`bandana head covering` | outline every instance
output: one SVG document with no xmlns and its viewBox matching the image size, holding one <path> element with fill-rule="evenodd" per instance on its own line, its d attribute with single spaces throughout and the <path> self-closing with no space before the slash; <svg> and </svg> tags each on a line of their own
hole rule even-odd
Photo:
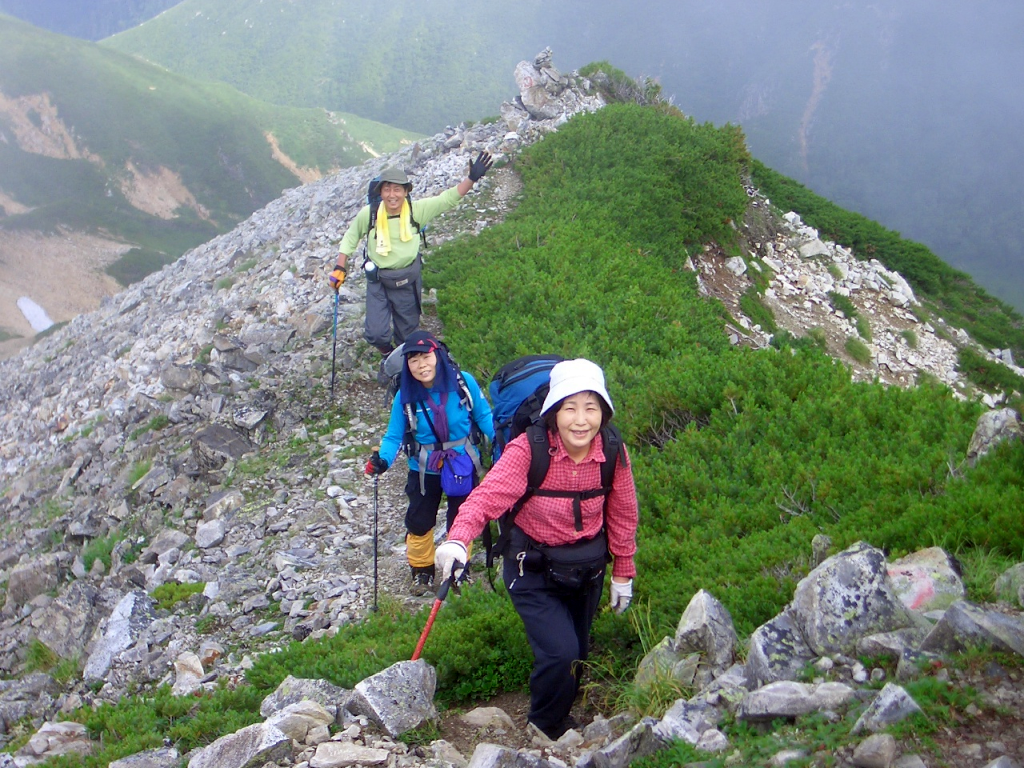
<svg viewBox="0 0 1024 768">
<path fill-rule="evenodd" d="M 404 406 L 410 403 L 424 402 L 429 396 L 429 392 L 457 392 L 458 386 L 456 369 L 448 354 L 447 350 L 429 331 L 417 330 L 408 336 L 402 346 L 403 362 L 400 390 L 401 404 Z M 433 351 L 436 358 L 435 379 L 429 391 L 420 381 L 413 377 L 408 365 L 408 355 L 416 353 L 424 353 Z"/>
</svg>

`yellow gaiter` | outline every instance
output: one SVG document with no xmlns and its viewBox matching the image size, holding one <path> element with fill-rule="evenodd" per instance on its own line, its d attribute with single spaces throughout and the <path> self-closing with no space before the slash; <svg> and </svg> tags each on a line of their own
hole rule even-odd
<svg viewBox="0 0 1024 768">
<path fill-rule="evenodd" d="M 430 531 L 420 537 L 408 532 L 406 537 L 407 555 L 408 561 L 411 567 L 420 568 L 430 567 L 434 565 L 434 542 L 433 531 Z"/>
</svg>

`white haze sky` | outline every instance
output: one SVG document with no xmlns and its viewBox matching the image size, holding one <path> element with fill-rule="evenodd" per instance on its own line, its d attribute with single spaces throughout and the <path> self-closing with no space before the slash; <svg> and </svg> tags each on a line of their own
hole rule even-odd
<svg viewBox="0 0 1024 768">
<path fill-rule="evenodd" d="M 508 67 L 550 45 L 556 67 L 566 70 L 604 59 L 630 74 L 656 77 L 677 106 L 700 121 L 742 124 L 755 157 L 833 201 L 927 245 L 949 264 L 971 274 L 986 290 L 1024 310 L 1024 51 L 1024 0 L 594 0 L 586 3 L 496 4 L 491 0 L 391 0 L 386 5 L 417 8 L 458 2 L 469 8 L 488 7 L 507 24 L 536 25 L 541 31 L 532 50 L 518 51 Z M 52 29 L 87 7 L 95 20 L 115 5 L 123 15 L 160 11 L 174 0 L 0 0 L 1 7 Z M 336 0 L 340 9 L 357 1 Z M 323 0 L 302 0 L 313 8 Z"/>
</svg>

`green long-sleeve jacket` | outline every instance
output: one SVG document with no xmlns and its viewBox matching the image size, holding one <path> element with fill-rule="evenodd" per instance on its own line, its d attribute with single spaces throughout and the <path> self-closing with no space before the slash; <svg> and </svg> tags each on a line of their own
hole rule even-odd
<svg viewBox="0 0 1024 768">
<path fill-rule="evenodd" d="M 348 257 L 355 251 L 362 239 L 370 235 L 368 254 L 380 269 L 399 269 L 409 266 L 415 261 L 421 241 L 417 232 L 408 242 L 400 241 L 400 225 L 398 216 L 388 216 L 388 223 L 391 240 L 391 250 L 385 257 L 376 253 L 376 232 L 370 232 L 370 208 L 367 204 L 359 212 L 341 240 L 339 251 Z M 422 226 L 439 215 L 455 207 L 462 199 L 455 186 L 438 195 L 422 199 L 414 199 L 411 203 L 413 218 Z"/>
</svg>

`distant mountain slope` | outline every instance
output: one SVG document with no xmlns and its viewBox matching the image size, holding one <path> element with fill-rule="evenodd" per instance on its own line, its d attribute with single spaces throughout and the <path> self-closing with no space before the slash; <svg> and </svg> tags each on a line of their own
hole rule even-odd
<svg viewBox="0 0 1024 768">
<path fill-rule="evenodd" d="M 99 255 L 90 245 L 89 254 L 125 285 L 229 228 L 291 187 L 337 169 L 358 164 L 377 152 L 394 150 L 413 135 L 351 116 L 333 115 L 321 109 L 286 108 L 262 103 L 223 84 L 199 83 L 94 44 L 46 32 L 0 14 L 0 269 L 4 291 L 0 293 L 0 336 L 24 336 L 32 331 L 10 304 L 22 295 L 8 295 L 8 291 L 27 291 L 31 299 L 51 307 L 58 303 L 36 293 L 49 288 L 51 278 L 30 279 L 43 251 L 75 255 L 67 241 L 54 251 L 33 232 L 69 238 L 76 233 L 99 235 L 107 244 Z M 71 307 L 50 317 L 58 323 L 97 303 L 102 296 L 87 294 L 88 305 Z"/>
<path fill-rule="evenodd" d="M 807 0 L 720 0 L 644 0 L 632 3 L 495 3 L 484 0 L 395 0 L 384 7 L 342 0 L 186 0 L 165 13 L 104 43 L 194 76 L 221 79 L 250 94 L 276 103 L 346 110 L 429 134 L 452 122 L 494 114 L 515 63 L 549 45 L 569 70 L 596 60 L 612 61 L 631 74 L 656 77 L 681 110 L 704 122 L 742 124 L 754 156 L 828 198 L 923 243 L 1004 300 L 1024 310 L 1023 204 L 1017 190 L 1024 168 L 1024 135 L 1018 129 L 1024 106 L 1024 81 L 1012 75 L 1024 66 L 1024 5 L 997 0 L 957 0 L 937 6 L 924 0 L 824 3 Z"/>
<path fill-rule="evenodd" d="M 9 14 L 39 27 L 63 34 L 89 40 L 98 40 L 137 25 L 181 1 L 179 0 L 89 0 L 85 3 L 81 0 L 0 0 L 0 12 Z"/>
<path fill-rule="evenodd" d="M 510 85 L 509 73 L 516 62 L 542 48 L 566 12 L 535 0 L 522 0 L 512 8 L 499 4 L 444 0 L 392 3 L 385 6 L 342 0 L 185 0 L 160 16 L 104 41 L 105 46 L 144 57 L 190 77 L 221 79 L 254 96 L 275 103 L 343 110 L 424 133 L 438 131 L 453 120 L 478 119 L 495 114 Z"/>
</svg>

